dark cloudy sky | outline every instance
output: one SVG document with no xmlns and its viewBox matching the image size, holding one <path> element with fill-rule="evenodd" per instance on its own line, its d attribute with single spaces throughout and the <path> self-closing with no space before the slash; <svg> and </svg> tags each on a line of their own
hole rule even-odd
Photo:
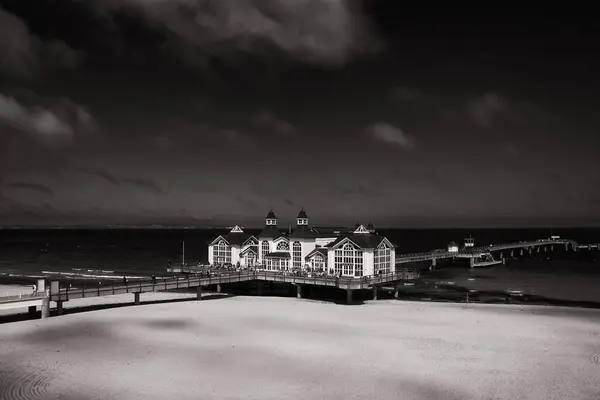
<svg viewBox="0 0 600 400">
<path fill-rule="evenodd" d="M 600 96 L 597 15 L 577 2 L 561 8 L 533 2 L 475 8 L 410 1 L 271 0 L 0 0 L 0 224 L 184 223 L 259 223 L 271 206 L 286 223 L 304 206 L 315 225 L 371 219 L 380 225 L 417 226 L 568 224 L 587 225 L 600 223 Z"/>
</svg>

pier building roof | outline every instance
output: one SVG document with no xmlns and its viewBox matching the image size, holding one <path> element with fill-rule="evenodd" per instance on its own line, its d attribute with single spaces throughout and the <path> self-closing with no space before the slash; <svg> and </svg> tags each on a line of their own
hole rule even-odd
<svg viewBox="0 0 600 400">
<path fill-rule="evenodd" d="M 348 241 L 350 241 L 362 249 L 370 249 L 378 247 L 384 241 L 389 247 L 396 247 L 386 238 L 377 234 L 369 232 L 363 225 L 359 225 L 352 233 L 341 234 L 335 241 L 327 245 L 328 248 L 335 248 Z"/>
<path fill-rule="evenodd" d="M 266 217 L 268 219 L 277 219 L 277 218 L 273 210 L 270 210 Z"/>
<path fill-rule="evenodd" d="M 252 234 L 246 233 L 237 225 L 226 234 L 220 235 L 209 244 L 213 245 L 217 243 L 222 239 L 226 241 L 230 245 L 236 246 L 240 246 L 245 243 L 248 239 L 253 238 L 257 240 Z"/>
<path fill-rule="evenodd" d="M 305 258 L 305 260 L 308 260 L 316 254 L 319 254 L 326 258 L 327 258 L 327 248 L 323 247 L 320 247 L 316 248 L 308 254 Z"/>
<path fill-rule="evenodd" d="M 244 255 L 248 253 L 253 252 L 256 254 L 258 254 L 258 246 L 249 246 L 241 252 L 240 255 Z"/>
<path fill-rule="evenodd" d="M 314 238 L 318 237 L 318 233 L 313 230 L 307 226 L 305 225 L 301 225 L 296 228 L 289 236 L 289 238 Z"/>
<path fill-rule="evenodd" d="M 271 239 L 282 237 L 282 233 L 275 225 L 271 225 L 266 227 L 259 233 L 258 237 L 261 238 L 273 238 Z"/>
<path fill-rule="evenodd" d="M 309 219 L 308 218 L 307 214 L 304 209 L 303 210 L 302 208 L 298 214 L 297 218 Z"/>
</svg>

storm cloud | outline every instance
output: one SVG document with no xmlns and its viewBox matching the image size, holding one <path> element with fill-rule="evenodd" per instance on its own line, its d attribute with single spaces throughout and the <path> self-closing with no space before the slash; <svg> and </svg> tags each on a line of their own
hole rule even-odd
<svg viewBox="0 0 600 400">
<path fill-rule="evenodd" d="M 332 66 L 342 65 L 354 56 L 375 51 L 381 48 L 382 42 L 375 39 L 368 20 L 358 7 L 358 3 L 345 0 L 274 0 L 260 1 L 248 0 L 226 1 L 198 0 L 96 0 L 94 4 L 97 10 L 107 16 L 112 12 L 125 9 L 134 10 L 153 26 L 165 29 L 176 46 L 187 58 L 204 57 L 207 53 L 217 55 L 234 50 L 253 52 L 260 51 L 263 44 L 272 45 L 294 58 L 308 63 Z"/>
<path fill-rule="evenodd" d="M 32 33 L 22 20 L 13 14 L 6 11 L 0 7 L 0 38 L 10 38 L 10 40 L 0 40 L 0 74 L 6 74 L 11 77 L 28 79 L 50 70 L 63 69 L 75 69 L 79 62 L 80 55 L 63 41 L 54 39 L 44 40 Z"/>
</svg>

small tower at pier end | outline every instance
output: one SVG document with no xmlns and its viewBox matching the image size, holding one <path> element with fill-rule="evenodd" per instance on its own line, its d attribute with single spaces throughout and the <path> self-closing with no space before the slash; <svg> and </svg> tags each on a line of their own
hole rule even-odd
<svg viewBox="0 0 600 400">
<path fill-rule="evenodd" d="M 464 248 L 467 249 L 473 249 L 474 247 L 474 239 L 470 236 L 469 238 L 465 238 L 464 241 Z"/>
</svg>

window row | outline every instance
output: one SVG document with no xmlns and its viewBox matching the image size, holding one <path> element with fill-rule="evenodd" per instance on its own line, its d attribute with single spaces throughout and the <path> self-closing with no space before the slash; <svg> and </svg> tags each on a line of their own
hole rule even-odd
<svg viewBox="0 0 600 400">
<path fill-rule="evenodd" d="M 388 274 L 394 271 L 392 269 L 393 262 L 392 258 L 391 249 L 387 248 L 381 248 L 375 250 L 374 255 L 374 271 L 376 275 L 381 271 L 382 274 Z"/>
<path fill-rule="evenodd" d="M 224 240 L 220 240 L 217 245 L 213 247 L 213 264 L 231 264 L 232 257 L 231 256 L 231 246 L 227 244 Z"/>
</svg>

